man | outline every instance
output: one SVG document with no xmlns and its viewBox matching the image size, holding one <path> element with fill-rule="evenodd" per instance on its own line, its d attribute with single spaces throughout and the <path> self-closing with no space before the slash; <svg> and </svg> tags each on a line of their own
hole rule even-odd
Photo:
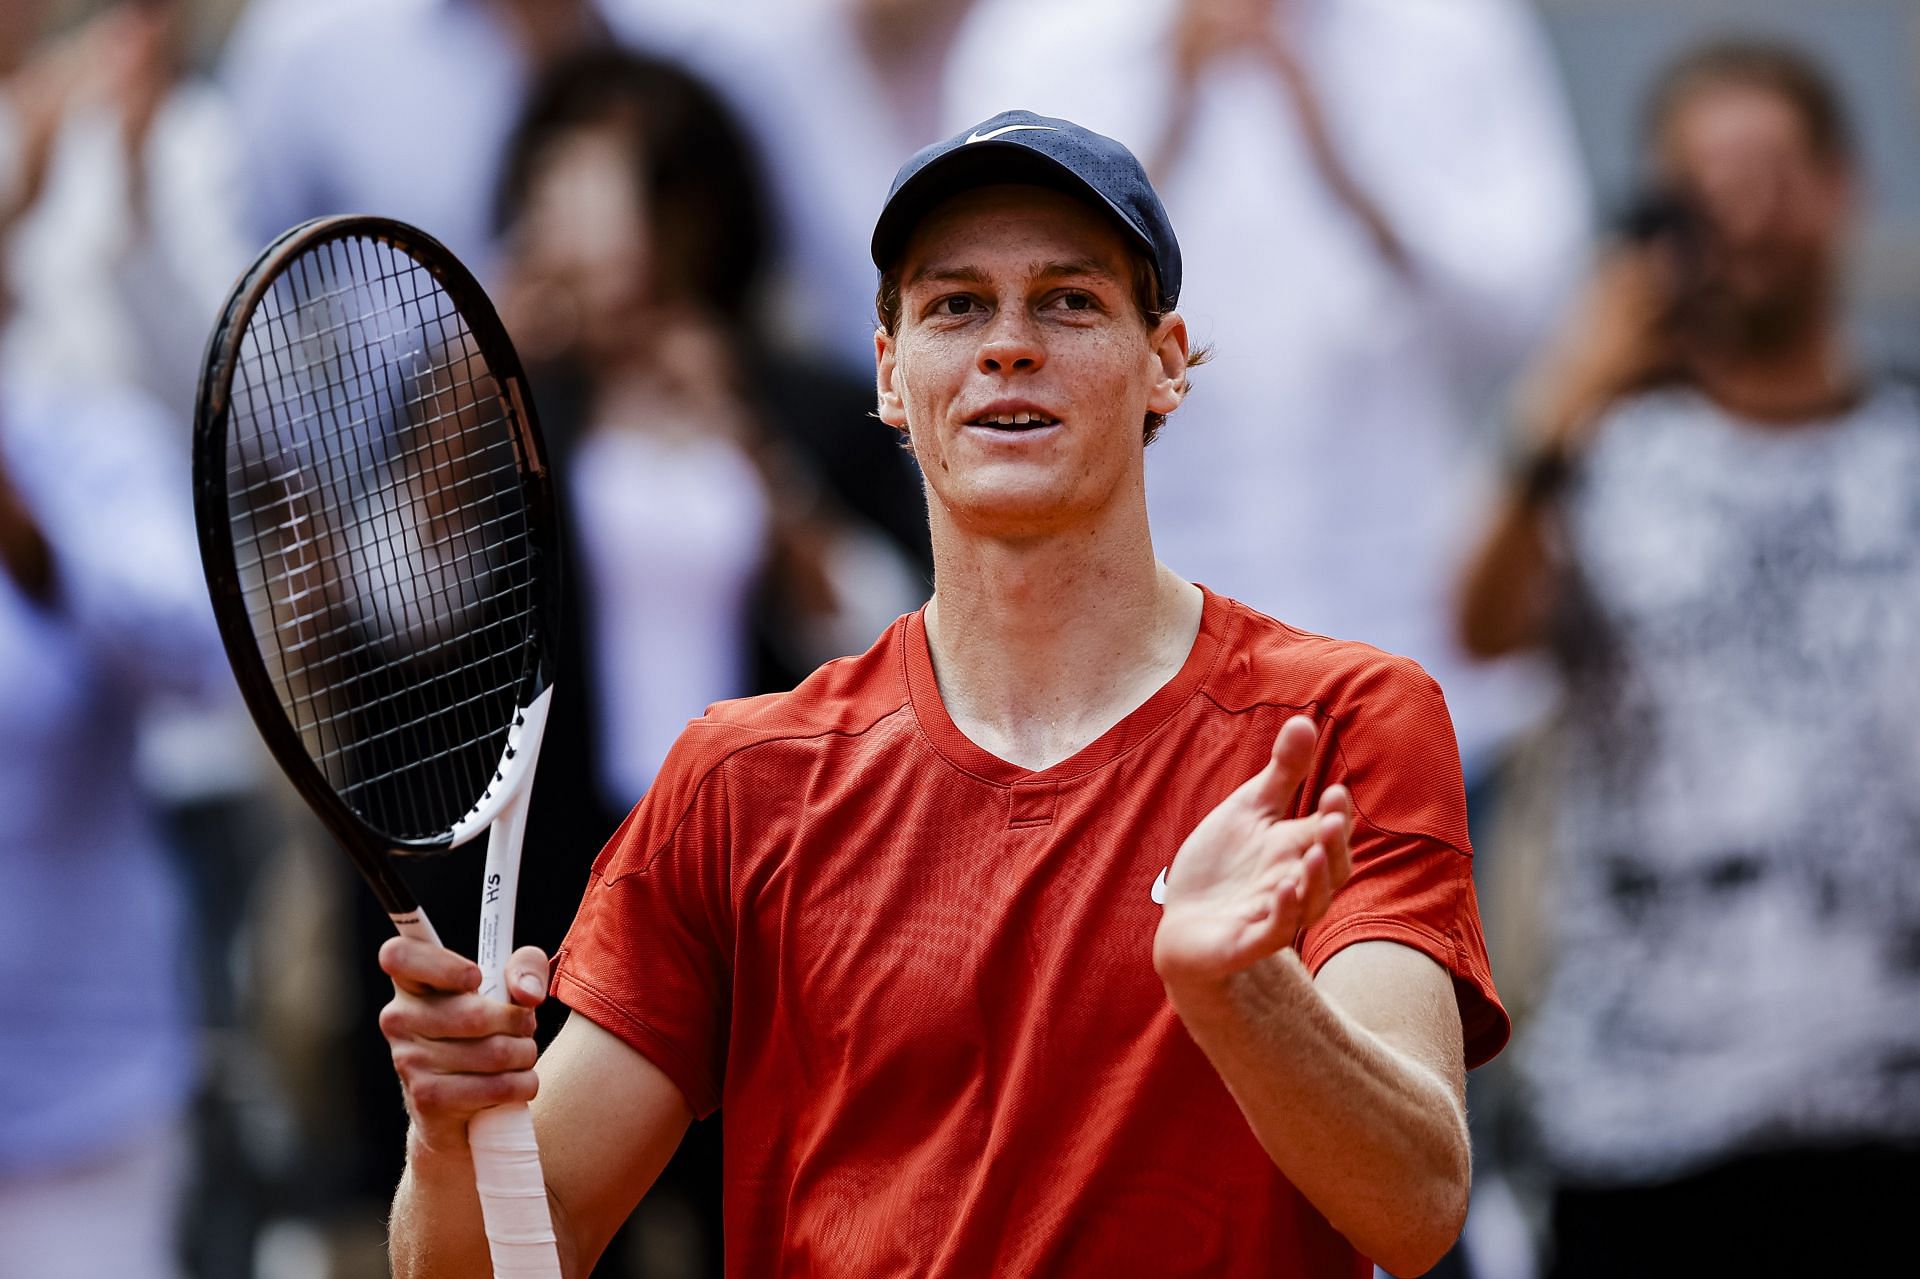
<svg viewBox="0 0 1920 1279">
<path fill-rule="evenodd" d="M 1484 653 L 1550 646 L 1569 684 L 1556 839 L 1555 964 L 1522 1062 L 1556 1194 L 1556 1275 L 1869 1274 L 1910 1264 L 1902 1215 L 1876 1207 L 1920 1180 L 1920 976 L 1913 923 L 1920 915 L 1920 544 L 1920 399 L 1911 387 L 1865 374 L 1843 328 L 1841 276 L 1859 179 L 1837 92 L 1801 55 L 1781 47 L 1737 44 L 1704 48 L 1673 67 L 1653 101 L 1649 147 L 1665 196 L 1599 272 L 1584 320 L 1538 376 L 1525 411 L 1535 442 L 1467 575 L 1461 618 L 1468 643 Z"/>
<path fill-rule="evenodd" d="M 905 433 L 925 475 L 937 570 L 934 598 L 859 657 L 831 663 L 791 694 L 718 705 L 683 734 L 651 791 L 603 854 L 557 966 L 555 989 L 576 1011 L 534 1072 L 529 1026 L 547 983 L 541 954 L 514 956 L 516 1008 L 478 1001 L 473 964 L 400 938 L 381 951 L 398 992 L 382 1017 L 415 1121 L 393 1223 L 397 1274 L 473 1275 L 486 1267 L 464 1122 L 484 1105 L 531 1096 L 566 1263 L 583 1274 L 695 1116 L 724 1105 L 730 1274 L 1366 1275 L 1368 1256 L 1407 1275 L 1426 1269 L 1458 1233 L 1469 1185 L 1462 1074 L 1500 1048 L 1507 1026 L 1487 973 L 1473 897 L 1457 755 L 1437 688 L 1408 661 L 1296 631 L 1187 583 L 1154 559 L 1145 513 L 1144 441 L 1183 400 L 1191 356 L 1179 313 L 1180 252 L 1157 196 L 1126 149 L 1066 121 L 1010 111 L 920 153 L 901 171 L 874 233 L 882 321 L 875 344 L 880 417 Z"/>
</svg>

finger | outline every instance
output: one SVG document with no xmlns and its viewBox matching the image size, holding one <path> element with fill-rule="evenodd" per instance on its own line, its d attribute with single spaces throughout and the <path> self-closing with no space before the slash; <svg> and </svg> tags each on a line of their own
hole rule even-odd
<svg viewBox="0 0 1920 1279">
<path fill-rule="evenodd" d="M 1319 819 L 1315 839 L 1327 852 L 1329 880 L 1335 890 L 1345 883 L 1351 872 L 1351 836 L 1354 818 L 1354 809 L 1350 794 L 1344 786 L 1334 785 L 1323 792 L 1318 808 Z"/>
<path fill-rule="evenodd" d="M 478 995 L 443 995 L 417 996 L 402 991 L 379 1012 L 380 1030 L 390 1041 L 413 1040 L 479 1040 L 495 1035 L 531 1037 L 535 1029 L 535 1015 L 532 1010 Z"/>
<path fill-rule="evenodd" d="M 1304 715 L 1294 715 L 1284 722 L 1276 736 L 1268 765 L 1259 776 L 1259 800 L 1265 808 L 1276 814 L 1287 812 L 1295 793 L 1305 778 L 1311 763 L 1317 732 L 1314 722 Z"/>
<path fill-rule="evenodd" d="M 1290 863 L 1270 897 L 1268 911 L 1261 927 L 1257 945 L 1247 957 L 1247 963 L 1276 953 L 1290 943 L 1300 927 L 1301 900 L 1300 895 L 1301 875 L 1300 864 Z"/>
<path fill-rule="evenodd" d="M 393 979 L 395 986 L 414 994 L 472 993 L 480 988 L 482 976 L 478 965 L 446 948 L 418 938 L 395 936 L 384 941 L 379 953 L 379 967 Z"/>
<path fill-rule="evenodd" d="M 405 1090 L 409 1106 L 417 1117 L 441 1118 L 467 1116 L 500 1104 L 531 1101 L 538 1092 L 538 1076 L 531 1070 L 495 1074 L 453 1074 L 423 1073 L 416 1079 L 406 1081 Z"/>
<path fill-rule="evenodd" d="M 1330 881 L 1328 856 L 1323 846 L 1315 845 L 1301 860 L 1297 891 L 1299 902 L 1299 926 L 1304 927 L 1316 922 L 1324 916 L 1330 905 L 1333 888 Z"/>
<path fill-rule="evenodd" d="M 550 973 L 549 961 L 542 950 L 533 946 L 524 946 L 515 951 L 509 958 L 506 967 L 506 988 L 512 1001 L 518 1005 L 530 1008 L 538 1006 L 545 1001 L 549 989 Z"/>
<path fill-rule="evenodd" d="M 405 1040 L 395 1045 L 392 1054 L 397 1072 L 408 1081 L 431 1074 L 499 1074 L 532 1069 L 539 1053 L 534 1039 L 526 1035 L 491 1035 L 479 1039 Z"/>
</svg>

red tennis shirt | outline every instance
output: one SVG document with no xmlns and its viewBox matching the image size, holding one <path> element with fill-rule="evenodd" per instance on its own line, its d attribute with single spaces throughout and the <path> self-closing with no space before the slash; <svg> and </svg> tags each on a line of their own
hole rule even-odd
<svg viewBox="0 0 1920 1279">
<path fill-rule="evenodd" d="M 1350 787 L 1356 806 L 1353 876 L 1296 944 L 1310 970 L 1350 943 L 1384 938 L 1425 952 L 1453 974 L 1471 1065 L 1497 1053 L 1509 1030 L 1490 978 L 1475 901 L 1457 751 L 1439 688 L 1411 661 L 1300 632 L 1209 592 L 1198 637 L 1181 671 L 1143 705 L 1071 759 L 1034 773 L 991 756 L 960 733 L 941 704 L 920 615 L 900 618 L 865 655 L 829 663 L 792 693 L 719 704 L 685 730 L 649 793 L 601 855 L 557 965 L 557 995 L 660 1066 L 700 1116 L 724 1106 L 725 1266 L 733 1276 L 1301 1276 L 1365 1276 L 1369 1266 L 1277 1170 L 1172 1010 L 1153 968 L 1154 881 L 1203 814 L 1264 764 L 1280 723 L 1301 711 L 1323 726 L 1301 813 L 1334 781 Z"/>
</svg>

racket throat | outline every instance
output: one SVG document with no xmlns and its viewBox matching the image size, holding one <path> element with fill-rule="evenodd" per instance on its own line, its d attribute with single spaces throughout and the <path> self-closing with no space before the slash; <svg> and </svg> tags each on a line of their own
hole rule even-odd
<svg viewBox="0 0 1920 1279">
<path fill-rule="evenodd" d="M 476 958 L 484 975 L 480 994 L 508 1002 L 504 973 L 513 934 L 518 877 L 531 787 L 520 787 L 492 823 L 488 839 L 488 853 L 483 877 L 480 922 Z"/>
<path fill-rule="evenodd" d="M 482 879 L 480 916 L 476 959 L 483 973 L 482 995 L 507 1001 L 504 972 L 512 942 L 519 872 L 533 778 L 551 703 L 551 685 L 517 714 L 492 785 L 471 816 L 486 816 L 489 825 L 487 857 Z M 477 820 L 472 828 L 455 830 L 454 843 L 470 838 L 477 826 Z"/>
</svg>

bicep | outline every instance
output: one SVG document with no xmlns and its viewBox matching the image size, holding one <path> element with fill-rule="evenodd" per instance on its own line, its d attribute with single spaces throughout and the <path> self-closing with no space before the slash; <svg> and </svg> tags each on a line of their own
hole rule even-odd
<svg viewBox="0 0 1920 1279">
<path fill-rule="evenodd" d="M 577 1012 L 570 1016 L 539 1062 L 540 1089 L 532 1107 L 547 1186 L 583 1271 L 589 1270 L 675 1151 L 691 1120 L 691 1110 L 677 1086 L 649 1059 L 607 1030 Z"/>
<path fill-rule="evenodd" d="M 1315 979 L 1317 988 L 1331 1004 L 1402 1057 L 1417 1065 L 1441 1082 L 1464 1118 L 1465 1059 L 1464 1034 L 1451 974 L 1435 960 L 1414 948 L 1390 941 L 1370 940 L 1348 945 L 1326 960 Z"/>
</svg>

